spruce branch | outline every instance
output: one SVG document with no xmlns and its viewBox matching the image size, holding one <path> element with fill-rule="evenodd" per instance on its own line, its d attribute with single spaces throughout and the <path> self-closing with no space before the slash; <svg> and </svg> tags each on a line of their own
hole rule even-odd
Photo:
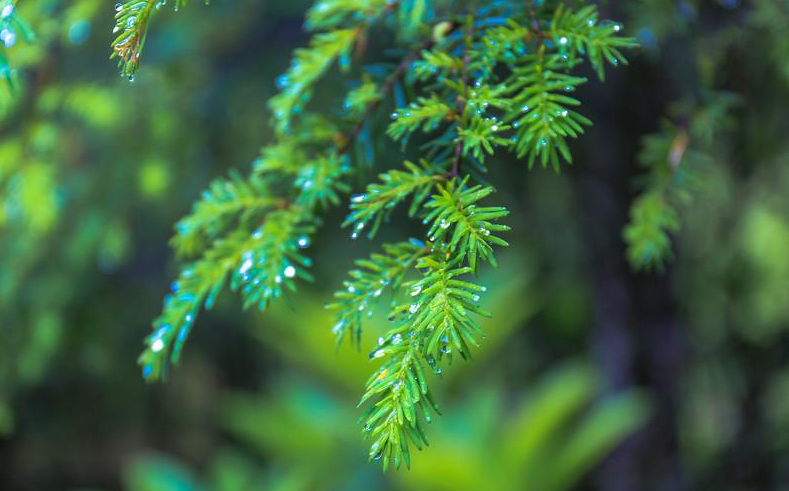
<svg viewBox="0 0 789 491">
<path fill-rule="evenodd" d="M 631 206 L 629 222 L 623 230 L 623 237 L 627 246 L 627 258 L 636 270 L 663 269 L 665 262 L 673 257 L 671 236 L 680 229 L 680 209 L 692 200 L 693 196 L 703 182 L 703 171 L 713 159 L 713 136 L 729 129 L 733 122 L 730 114 L 740 101 L 730 92 L 702 92 L 700 104 L 686 102 L 673 105 L 670 109 L 679 123 L 664 122 L 662 131 L 643 137 L 638 162 L 645 170 L 640 180 L 642 191 Z"/>
<path fill-rule="evenodd" d="M 444 179 L 442 172 L 425 160 L 421 160 L 418 165 L 408 161 L 404 162 L 405 170 L 394 169 L 380 175 L 380 182 L 369 184 L 364 194 L 354 195 L 351 199 L 350 208 L 351 212 L 343 223 L 344 227 L 353 225 L 354 231 L 352 237 L 356 238 L 361 231 L 371 222 L 368 235 L 371 239 L 375 234 L 383 221 L 398 203 L 412 195 L 408 213 L 411 217 L 415 216 L 435 184 Z"/>
<path fill-rule="evenodd" d="M 406 108 L 397 109 L 392 115 L 394 121 L 388 126 L 387 133 L 393 140 L 399 140 L 416 131 L 421 130 L 426 133 L 435 130 L 442 121 L 449 119 L 452 115 L 452 109 L 436 94 L 432 94 L 427 97 L 419 97 Z"/>
<path fill-rule="evenodd" d="M 241 289 L 245 307 L 255 304 L 262 309 L 284 292 L 283 287 L 294 290 L 293 278 L 312 279 L 306 269 L 311 263 L 297 251 L 308 246 L 316 225 L 311 213 L 317 208 L 339 203 L 339 193 L 348 193 L 348 187 L 341 179 L 350 171 L 346 154 L 357 137 L 364 119 L 371 117 L 380 104 L 381 98 L 371 98 L 360 120 L 346 136 L 339 137 L 335 126 L 312 114 L 300 119 L 311 130 L 305 133 L 298 124 L 289 135 L 280 135 L 279 141 L 263 149 L 247 182 L 233 178 L 216 182 L 195 206 L 192 213 L 181 221 L 173 244 L 179 249 L 189 253 L 204 239 L 213 243 L 200 261 L 184 270 L 176 284 L 181 294 L 169 296 L 162 314 L 154 323 L 154 331 L 147 339 L 147 348 L 139 358 L 146 380 L 161 379 L 166 374 L 168 361 L 176 363 L 198 311 L 210 292 L 208 307 L 213 304 L 213 299 L 223 287 L 227 275 L 234 270 L 230 289 Z M 266 241 L 244 244 L 239 237 L 251 235 L 248 230 L 236 229 L 256 217 L 258 209 L 265 212 L 263 226 L 251 234 L 255 240 L 266 236 Z M 405 71 L 414 54 L 409 54 L 389 77 L 381 93 L 382 98 Z M 291 182 L 284 196 L 270 190 L 281 186 L 281 182 Z M 196 281 L 189 281 L 198 267 L 201 273 Z M 313 156 L 306 150 L 315 147 L 321 149 Z M 294 223 L 287 217 L 298 218 Z"/>
<path fill-rule="evenodd" d="M 438 185 L 437 192 L 424 206 L 428 212 L 425 218 L 425 223 L 431 223 L 427 236 L 431 242 L 440 242 L 446 239 L 450 253 L 459 259 L 466 258 L 472 270 L 477 272 L 478 260 L 486 261 L 495 266 L 496 262 L 493 252 L 493 245 L 508 246 L 507 242 L 493 233 L 508 231 L 510 227 L 494 222 L 510 214 L 504 207 L 478 207 L 477 202 L 491 194 L 494 190 L 490 187 L 476 186 L 466 187 L 468 177 L 461 181 L 452 180 L 445 185 Z"/>
<path fill-rule="evenodd" d="M 371 315 L 383 294 L 388 288 L 396 293 L 408 272 L 412 271 L 418 259 L 429 251 L 430 246 L 415 239 L 411 240 L 392 244 L 384 244 L 382 253 L 373 253 L 369 258 L 355 261 L 356 269 L 349 271 L 350 280 L 343 282 L 343 289 L 334 293 L 335 301 L 326 307 L 330 310 L 336 311 L 336 323 L 333 330 L 339 347 L 347 333 L 351 333 L 351 339 L 356 349 L 360 348 L 363 318 Z"/>
<path fill-rule="evenodd" d="M 129 0 L 115 5 L 115 25 L 113 31 L 117 36 L 111 44 L 112 52 L 110 59 L 118 58 L 118 63 L 120 74 L 133 81 L 140 64 L 140 60 L 147 36 L 150 21 L 155 12 L 167 4 L 167 0 Z M 174 0 L 174 10 L 178 11 L 180 7 L 186 4 L 186 0 Z"/>
<path fill-rule="evenodd" d="M 203 194 L 200 200 L 196 201 L 190 214 L 180 220 L 176 225 L 177 232 L 171 240 L 171 245 L 180 257 L 189 257 L 201 250 L 205 243 L 215 239 L 228 228 L 234 219 L 238 219 L 241 226 L 246 226 L 263 212 L 282 203 L 271 194 L 266 181 L 254 175 L 246 179 L 236 172 L 231 172 L 229 179 L 216 179 Z"/>
<path fill-rule="evenodd" d="M 288 71 L 277 79 L 277 85 L 281 89 L 280 93 L 270 99 L 269 106 L 274 116 L 273 121 L 278 132 L 285 134 L 289 130 L 293 115 L 300 112 L 304 106 L 311 98 L 313 85 L 332 65 L 338 58 L 341 66 L 344 70 L 348 70 L 351 49 L 363 30 L 359 27 L 317 33 L 312 39 L 309 47 L 297 49 Z"/>
<path fill-rule="evenodd" d="M 410 448 L 412 444 L 419 449 L 428 444 L 425 427 L 432 419 L 431 413 L 440 413 L 428 387 L 425 375 L 425 366 L 430 367 L 436 374 L 441 374 L 443 361 L 451 363 L 453 349 L 465 359 L 470 358 L 469 345 L 478 345 L 481 329 L 471 314 L 490 316 L 478 306 L 479 294 L 485 291 L 484 287 L 457 278 L 474 271 L 469 267 L 458 267 L 459 259 L 446 259 L 450 255 L 444 247 L 440 247 L 432 254 L 418 258 L 416 268 L 424 273 L 420 280 L 410 285 L 411 304 L 396 307 L 391 315 L 401 317 L 401 321 L 381 339 L 369 356 L 373 360 L 386 357 L 384 365 L 375 372 L 368 381 L 359 406 L 370 403 L 362 418 L 365 437 L 373 440 L 369 453 L 370 460 L 383 460 L 384 470 L 391 464 L 398 468 L 404 463 L 410 466 Z"/>
<path fill-rule="evenodd" d="M 215 241 L 199 261 L 183 268 L 178 280 L 173 283 L 171 294 L 166 297 L 163 312 L 153 323 L 153 332 L 146 339 L 146 348 L 140 356 L 138 362 L 143 368 L 143 376 L 149 380 L 157 380 L 166 376 L 169 363 L 177 364 L 184 344 L 201 308 L 211 310 L 218 295 L 229 280 L 231 291 L 241 290 L 244 300 L 244 308 L 257 304 L 261 310 L 273 300 L 282 296 L 284 289 L 295 290 L 294 279 L 298 277 L 309 281 L 313 279 L 306 270 L 311 263 L 299 250 L 308 244 L 308 235 L 314 231 L 312 219 L 299 208 L 293 207 L 268 213 L 262 226 L 253 231 L 238 229 Z"/>
<path fill-rule="evenodd" d="M 574 59 L 582 55 L 587 58 L 596 72 L 600 80 L 605 80 L 605 61 L 614 66 L 628 63 L 622 52 L 623 49 L 634 48 L 637 44 L 634 38 L 621 36 L 622 25 L 615 22 L 607 21 L 599 22 L 597 6 L 591 5 L 575 11 L 560 4 L 555 11 L 550 27 L 550 35 L 559 47 L 564 56 Z"/>
</svg>

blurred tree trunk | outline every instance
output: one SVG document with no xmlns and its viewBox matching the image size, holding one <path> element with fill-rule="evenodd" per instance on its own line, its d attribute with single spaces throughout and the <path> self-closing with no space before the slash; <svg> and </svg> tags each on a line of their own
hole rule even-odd
<svg viewBox="0 0 789 491">
<path fill-rule="evenodd" d="M 633 273 L 626 261 L 621 235 L 633 195 L 632 178 L 637 171 L 636 156 L 640 136 L 652 129 L 639 127 L 638 121 L 658 121 L 659 109 L 652 118 L 637 115 L 631 106 L 635 99 L 620 95 L 615 87 L 604 99 L 590 100 L 589 110 L 597 119 L 587 141 L 608 142 L 606 147 L 584 152 L 575 173 L 575 182 L 588 248 L 588 259 L 594 280 L 596 313 L 591 345 L 604 378 L 604 385 L 609 392 L 617 392 L 634 387 L 646 388 L 653 397 L 654 414 L 649 425 L 628 440 L 607 459 L 597 474 L 598 487 L 607 491 L 685 491 L 688 487 L 679 452 L 677 410 L 686 339 L 677 316 L 671 289 L 671 271 Z"/>
</svg>

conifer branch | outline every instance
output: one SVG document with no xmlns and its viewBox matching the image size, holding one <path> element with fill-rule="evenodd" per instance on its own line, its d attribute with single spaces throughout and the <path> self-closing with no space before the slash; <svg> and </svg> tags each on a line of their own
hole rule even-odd
<svg viewBox="0 0 789 491">
<path fill-rule="evenodd" d="M 493 188 L 478 186 L 466 187 L 468 177 L 461 181 L 453 180 L 445 185 L 439 185 L 437 194 L 433 195 L 431 200 L 425 204 L 425 209 L 429 210 L 425 218 L 425 223 L 432 222 L 427 236 L 431 242 L 439 242 L 446 239 L 449 251 L 459 260 L 466 258 L 472 270 L 476 271 L 479 258 L 496 266 L 496 262 L 493 253 L 493 245 L 508 247 L 507 242 L 492 233 L 509 231 L 511 227 L 493 222 L 508 215 L 508 211 L 502 207 L 478 207 L 475 203 L 494 192 Z"/>
<path fill-rule="evenodd" d="M 171 239 L 171 245 L 181 257 L 190 257 L 201 249 L 206 242 L 215 239 L 229 227 L 231 221 L 237 218 L 242 226 L 246 226 L 263 212 L 283 203 L 273 197 L 264 180 L 254 175 L 245 180 L 236 172 L 231 172 L 229 179 L 216 179 L 203 194 L 201 199 L 195 202 L 191 213 L 179 221 L 176 225 L 177 234 Z"/>
<path fill-rule="evenodd" d="M 110 59 L 119 58 L 118 64 L 121 75 L 133 81 L 140 64 L 140 60 L 147 36 L 150 21 L 156 11 L 167 4 L 167 0 L 128 0 L 122 3 L 117 3 L 115 7 L 115 26 L 112 33 L 118 35 L 111 44 L 112 51 Z M 186 0 L 174 0 L 174 10 L 178 11 L 180 7 L 186 4 Z"/>
<path fill-rule="evenodd" d="M 679 124 L 665 123 L 661 131 L 643 138 L 641 151 L 638 158 L 639 163 L 646 171 L 641 180 L 643 190 L 631 206 L 629 222 L 623 231 L 623 237 L 627 245 L 627 257 L 634 269 L 663 269 L 665 262 L 673 257 L 671 236 L 680 229 L 680 208 L 692 200 L 692 196 L 702 182 L 701 174 L 712 158 L 709 147 L 712 143 L 714 134 L 726 130 L 732 123 L 729 113 L 739 100 L 730 93 L 705 92 L 701 104 L 688 107 L 676 106 L 670 109 L 676 113 Z"/>
<path fill-rule="evenodd" d="M 295 290 L 294 279 L 298 277 L 309 281 L 313 279 L 306 270 L 312 263 L 298 251 L 308 244 L 308 236 L 315 230 L 311 217 L 302 210 L 295 207 L 270 212 L 261 226 L 253 231 L 241 228 L 214 242 L 201 259 L 183 269 L 177 281 L 173 283 L 171 294 L 167 296 L 162 314 L 154 322 L 154 331 L 146 340 L 146 348 L 138 360 L 143 369 L 143 376 L 149 380 L 157 380 L 166 376 L 169 363 L 178 364 L 181 351 L 201 308 L 212 309 L 218 295 L 229 280 L 231 290 L 241 290 L 244 300 L 244 309 L 256 304 L 261 309 L 265 308 L 271 301 L 282 296 L 284 289 Z"/>
<path fill-rule="evenodd" d="M 393 464 L 397 469 L 404 463 L 410 466 L 410 448 L 412 444 L 419 449 L 428 444 L 424 424 L 431 422 L 431 412 L 440 413 L 427 384 L 424 370 L 426 365 L 440 375 L 442 362 L 452 363 L 453 349 L 465 359 L 471 358 L 469 345 L 477 345 L 482 330 L 471 314 L 490 316 L 478 306 L 479 294 L 485 291 L 484 287 L 457 278 L 474 271 L 469 267 L 458 267 L 459 259 L 448 259 L 447 250 L 440 246 L 433 254 L 422 256 L 417 262 L 417 269 L 425 272 L 420 280 L 411 284 L 410 291 L 411 303 L 396 307 L 391 315 L 402 316 L 402 321 L 378 341 L 378 345 L 370 354 L 371 359 L 387 357 L 386 363 L 369 379 L 360 405 L 373 402 L 363 415 L 365 437 L 373 440 L 369 454 L 371 460 L 383 460 L 384 469 Z"/>
<path fill-rule="evenodd" d="M 380 175 L 380 183 L 373 183 L 368 186 L 365 193 L 355 195 L 351 198 L 350 213 L 344 222 L 342 226 L 354 225 L 354 231 L 352 237 L 356 238 L 367 225 L 373 222 L 367 237 L 372 238 L 380 227 L 382 220 L 386 218 L 395 206 L 411 195 L 412 197 L 408 213 L 409 217 L 414 217 L 429 194 L 435 184 L 444 179 L 443 173 L 423 159 L 419 165 L 406 161 L 404 165 L 406 171 L 392 170 Z"/>
<path fill-rule="evenodd" d="M 408 215 L 426 225 L 426 242 L 412 240 L 383 245 L 383 251 L 358 261 L 329 306 L 336 314 L 334 332 L 339 344 L 347 333 L 359 348 L 364 315 L 370 315 L 386 289 L 393 294 L 392 329 L 378 341 L 369 358 L 385 362 L 368 381 L 360 405 L 370 405 L 363 418 L 365 436 L 372 440 L 370 458 L 397 467 L 410 464 L 410 448 L 428 444 L 424 426 L 438 410 L 425 379 L 425 366 L 439 374 L 456 353 L 466 360 L 483 335 L 475 317 L 489 315 L 478 304 L 485 287 L 465 278 L 478 273 L 481 261 L 496 265 L 494 246 L 508 246 L 499 235 L 510 228 L 498 222 L 509 214 L 504 207 L 480 206 L 479 202 L 495 191 L 478 177 L 497 150 L 513 149 L 532 166 L 535 161 L 558 168 L 560 158 L 571 162 L 568 139 L 578 137 L 591 122 L 575 110 L 581 101 L 567 95 L 587 80 L 571 73 L 586 58 L 598 72 L 604 61 L 614 64 L 625 63 L 620 51 L 633 43 L 616 35 L 618 24 L 598 23 L 595 6 L 572 12 L 561 3 L 489 4 L 463 12 L 463 22 L 439 21 L 447 8 L 446 19 L 458 19 L 451 5 L 440 5 L 430 37 L 404 56 L 384 80 L 370 69 L 361 77 L 361 84 L 346 96 L 340 125 L 305 110 L 318 81 L 337 63 L 347 73 L 354 48 L 361 46 L 370 27 L 385 19 L 404 32 L 429 31 L 402 24 L 407 16 L 390 15 L 400 4 L 384 0 L 320 0 L 308 13 L 306 27 L 315 32 L 307 48 L 298 49 L 286 73 L 277 80 L 281 91 L 269 101 L 277 140 L 263 150 L 248 179 L 236 176 L 216 182 L 181 223 L 173 244 L 182 255 L 206 250 L 201 258 L 183 272 L 154 327 L 140 361 L 147 379 L 161 378 L 170 362 L 177 362 L 184 341 L 200 308 L 209 308 L 224 285 L 240 291 L 245 305 L 263 308 L 295 286 L 294 278 L 310 280 L 310 261 L 300 253 L 317 226 L 321 209 L 338 204 L 342 195 L 351 191 L 345 179 L 355 171 L 350 152 L 394 89 L 403 83 L 411 103 L 395 108 L 386 133 L 404 149 L 418 131 L 426 141 L 424 158 L 384 172 L 360 194 L 353 196 L 344 226 L 352 226 L 354 239 L 365 228 L 371 239 L 398 204 L 410 199 Z M 128 60 L 118 51 L 125 66 L 136 68 L 148 18 L 143 16 L 139 39 L 139 45 Z"/>
<path fill-rule="evenodd" d="M 365 315 L 371 316 L 376 305 L 385 291 L 390 288 L 395 293 L 408 272 L 412 271 L 418 259 L 430 250 L 430 246 L 415 239 L 408 241 L 383 245 L 383 252 L 371 255 L 369 259 L 362 259 L 355 262 L 357 268 L 349 272 L 350 279 L 343 283 L 344 289 L 334 293 L 335 302 L 328 305 L 328 309 L 336 311 L 336 323 L 333 329 L 339 347 L 346 333 L 350 332 L 352 342 L 356 348 L 360 348 L 362 329 L 362 322 Z"/>
</svg>

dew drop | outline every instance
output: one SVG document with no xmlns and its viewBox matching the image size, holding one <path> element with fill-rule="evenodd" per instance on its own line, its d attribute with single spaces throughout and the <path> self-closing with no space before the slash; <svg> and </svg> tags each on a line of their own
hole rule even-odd
<svg viewBox="0 0 789 491">
<path fill-rule="evenodd" d="M 296 269 L 291 264 L 284 269 L 284 275 L 289 278 L 293 278 L 294 277 L 296 273 Z"/>
<path fill-rule="evenodd" d="M 251 252 L 244 253 L 244 261 L 238 271 L 240 275 L 244 275 L 253 267 L 253 257 Z"/>
<path fill-rule="evenodd" d="M 161 351 L 164 347 L 164 341 L 160 338 L 158 338 L 152 343 L 151 348 L 152 351 L 157 353 Z"/>
</svg>

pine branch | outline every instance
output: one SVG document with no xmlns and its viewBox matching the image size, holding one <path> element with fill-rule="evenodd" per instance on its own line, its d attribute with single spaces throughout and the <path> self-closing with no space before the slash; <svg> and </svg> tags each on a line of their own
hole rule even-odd
<svg viewBox="0 0 789 491">
<path fill-rule="evenodd" d="M 171 244 L 179 256 L 184 257 L 192 256 L 202 248 L 206 242 L 217 238 L 237 219 L 241 227 L 246 227 L 253 220 L 260 217 L 260 213 L 282 204 L 280 200 L 274 198 L 267 185 L 266 181 L 257 176 L 251 176 L 247 179 L 243 178 L 236 172 L 231 172 L 230 178 L 215 180 L 199 201 L 195 202 L 191 213 L 179 221 L 176 225 L 177 234 L 171 239 Z"/>
<path fill-rule="evenodd" d="M 167 4 L 167 0 L 129 0 L 124 3 L 116 3 L 115 25 L 113 33 L 118 35 L 111 44 L 112 52 L 110 59 L 119 58 L 118 64 L 121 75 L 133 81 L 140 64 L 140 60 L 147 36 L 150 21 L 155 12 Z M 174 0 L 174 10 L 178 11 L 180 7 L 186 4 L 186 0 Z"/>
<path fill-rule="evenodd" d="M 312 37 L 309 47 L 296 50 L 288 71 L 276 80 L 281 92 L 270 99 L 269 106 L 273 113 L 275 126 L 280 133 L 285 133 L 289 130 L 293 115 L 300 112 L 304 106 L 311 98 L 313 85 L 332 65 L 339 58 L 342 69 L 348 70 L 350 53 L 355 42 L 363 31 L 359 27 L 319 33 Z"/>
<path fill-rule="evenodd" d="M 404 167 L 408 172 L 395 169 L 379 175 L 380 182 L 368 185 L 365 193 L 352 196 L 350 206 L 351 212 L 344 222 L 342 226 L 354 225 L 354 231 L 351 238 L 356 238 L 361 231 L 372 222 L 368 235 L 371 239 L 377 231 L 381 223 L 389 214 L 395 206 L 410 196 L 412 197 L 408 213 L 411 217 L 415 216 L 421 205 L 428 196 L 434 185 L 443 179 L 442 173 L 428 162 L 423 160 L 417 165 L 408 161 L 404 162 Z"/>
<path fill-rule="evenodd" d="M 18 15 L 15 5 L 15 1 L 7 0 L 0 3 L 0 121 L 10 114 L 16 106 L 22 92 L 18 70 L 12 65 L 8 58 L 8 52 L 21 40 L 28 42 L 34 41 L 35 36 L 28 24 Z"/>
<path fill-rule="evenodd" d="M 672 255 L 670 234 L 679 230 L 679 218 L 676 209 L 669 204 L 664 194 L 658 191 L 652 191 L 643 194 L 632 204 L 630 215 L 630 221 L 623 231 L 623 236 L 628 245 L 627 252 L 628 259 L 633 266 L 639 269 L 646 268 L 653 268 L 662 269 L 665 260 L 669 259 Z"/>
<path fill-rule="evenodd" d="M 282 284 L 292 290 L 294 277 L 311 278 L 304 268 L 310 263 L 295 250 L 309 246 L 309 235 L 314 229 L 313 220 L 305 218 L 309 209 L 338 203 L 339 195 L 348 191 L 341 179 L 349 170 L 345 154 L 359 134 L 360 121 L 345 138 L 338 138 L 336 128 L 319 117 L 304 117 L 303 121 L 311 130 L 304 135 L 297 126 L 292 134 L 280 136 L 280 141 L 263 149 L 260 159 L 255 162 L 249 182 L 229 184 L 221 181 L 206 194 L 190 216 L 182 220 L 185 236 L 173 240 L 188 251 L 191 243 L 203 234 L 214 243 L 198 264 L 202 273 L 195 282 L 183 281 L 189 287 L 184 294 L 166 300 L 164 312 L 154 323 L 154 332 L 148 338 L 148 347 L 138 359 L 148 380 L 160 379 L 167 372 L 167 354 L 172 350 L 171 362 L 177 362 L 180 352 L 198 311 L 209 291 L 214 292 L 211 299 L 221 290 L 228 272 L 235 269 L 236 275 L 231 283 L 232 289 L 242 288 L 246 307 L 256 302 L 261 309 L 282 294 Z M 237 233 L 249 235 L 249 232 L 231 231 L 227 237 L 219 238 L 233 215 L 241 216 L 243 221 L 256 214 L 248 208 L 251 203 L 259 204 L 262 211 L 269 203 L 283 210 L 269 211 L 263 227 L 273 226 L 278 242 L 256 251 L 250 247 L 241 247 Z M 287 198 L 264 194 L 273 182 L 284 180 L 291 180 L 295 198 Z M 409 54 L 388 79 L 384 93 L 390 91 L 394 82 L 404 71 Z M 372 99 L 362 118 L 370 117 L 381 102 Z M 281 219 L 281 214 L 292 213 L 307 224 L 293 223 Z M 182 281 L 192 277 L 194 266 L 184 270 L 177 284 L 180 292 Z M 304 150 L 314 146 L 323 147 L 322 153 L 310 159 Z M 215 250 L 228 251 L 233 243 L 238 247 L 232 257 L 227 258 Z M 262 228 L 252 234 L 258 238 L 269 232 Z M 336 146 L 325 149 L 327 144 Z"/>
<path fill-rule="evenodd" d="M 493 253 L 493 245 L 508 246 L 507 242 L 492 233 L 510 230 L 509 226 L 493 223 L 510 213 L 503 207 L 478 207 L 476 203 L 491 194 L 494 190 L 490 187 L 474 186 L 466 188 L 468 177 L 461 181 L 453 180 L 445 185 L 439 185 L 437 189 L 438 193 L 432 196 L 431 200 L 424 205 L 429 211 L 425 218 L 425 222 L 432 222 L 428 233 L 429 241 L 437 243 L 446 240 L 450 252 L 459 259 L 467 258 L 471 268 L 476 272 L 479 259 L 489 262 L 495 266 L 496 262 Z"/>
<path fill-rule="evenodd" d="M 328 309 L 336 311 L 336 323 L 333 329 L 339 347 L 346 333 L 350 332 L 352 343 L 359 349 L 361 340 L 362 324 L 365 315 L 371 316 L 383 293 L 388 289 L 396 292 L 408 272 L 413 270 L 417 260 L 429 250 L 429 246 L 415 239 L 407 241 L 383 245 L 383 253 L 374 254 L 368 259 L 357 260 L 355 264 L 357 268 L 348 273 L 351 279 L 343 283 L 344 289 L 334 293 L 335 302 L 327 306 Z"/>
<path fill-rule="evenodd" d="M 411 444 L 420 450 L 429 443 L 423 426 L 431 421 L 431 412 L 441 414 L 427 386 L 424 367 L 416 337 L 411 337 L 406 325 L 390 332 L 387 350 L 389 357 L 384 365 L 368 380 L 365 393 L 360 402 L 360 406 L 370 400 L 375 401 L 363 415 L 365 438 L 374 440 L 369 451 L 369 459 L 375 461 L 382 461 L 385 471 L 393 460 L 393 464 L 398 469 L 404 461 L 409 468 Z"/>
<path fill-rule="evenodd" d="M 351 188 L 340 179 L 348 173 L 350 169 L 346 159 L 335 152 L 331 151 L 304 164 L 296 178 L 294 184 L 300 191 L 296 200 L 297 204 L 307 209 L 313 209 L 319 205 L 325 208 L 331 205 L 338 205 L 340 201 L 340 194 L 347 194 Z"/>
<path fill-rule="evenodd" d="M 311 281 L 312 277 L 306 270 L 311 262 L 298 251 L 308 244 L 308 235 L 315 229 L 307 215 L 300 209 L 294 207 L 268 213 L 262 226 L 254 231 L 239 229 L 216 241 L 200 260 L 184 268 L 178 280 L 172 284 L 172 293 L 166 298 L 163 312 L 154 322 L 154 332 L 146 338 L 147 348 L 140 356 L 139 363 L 143 368 L 143 376 L 149 380 L 157 380 L 166 376 L 168 361 L 174 364 L 178 363 L 183 345 L 201 308 L 211 309 L 217 297 L 229 279 L 231 291 L 241 290 L 245 308 L 255 304 L 262 310 L 274 299 L 281 297 L 285 288 L 295 290 L 294 279 L 298 277 Z"/>
<path fill-rule="evenodd" d="M 567 142 L 567 137 L 576 138 L 584 132 L 583 126 L 592 125 L 590 120 L 570 108 L 580 106 L 580 101 L 565 94 L 576 90 L 579 85 L 587 82 L 585 78 L 572 76 L 563 72 L 569 65 L 560 55 L 548 54 L 543 46 L 537 54 L 524 55 L 521 61 L 522 65 L 515 69 L 509 88 L 513 96 L 513 110 L 508 114 L 507 118 L 516 130 L 516 152 L 519 157 L 527 156 L 529 168 L 539 159 L 541 166 L 546 167 L 549 161 L 555 169 L 559 170 L 559 154 L 568 162 L 572 162 L 572 158 Z"/>
<path fill-rule="evenodd" d="M 623 237 L 627 245 L 627 257 L 634 269 L 662 269 L 666 261 L 672 258 L 671 236 L 680 229 L 680 208 L 691 201 L 694 193 L 703 184 L 701 174 L 713 157 L 709 154 L 713 147 L 713 135 L 726 130 L 732 123 L 729 113 L 740 102 L 734 95 L 724 92 L 704 92 L 702 104 L 688 103 L 675 105 L 670 109 L 683 124 L 676 125 L 666 122 L 661 132 L 643 137 L 639 163 L 646 171 L 641 180 L 642 192 L 634 201 L 631 207 L 629 222 L 623 231 Z"/>
<path fill-rule="evenodd" d="M 431 422 L 431 412 L 440 413 L 427 385 L 424 369 L 425 364 L 440 375 L 444 359 L 450 364 L 454 349 L 464 358 L 470 358 L 469 345 L 477 345 L 482 330 L 470 314 L 490 316 L 478 307 L 479 295 L 486 288 L 457 278 L 473 271 L 471 267 L 457 267 L 458 259 L 447 260 L 447 251 L 440 250 L 434 254 L 421 257 L 417 263 L 417 269 L 426 272 L 420 280 L 412 284 L 410 293 L 413 303 L 397 307 L 392 314 L 403 316 L 403 320 L 383 338 L 379 339 L 378 345 L 370 355 L 371 359 L 388 357 L 383 366 L 369 379 L 360 405 L 373 401 L 363 416 L 365 437 L 373 440 L 369 454 L 372 460 L 383 460 L 384 470 L 392 463 L 397 469 L 404 463 L 410 466 L 410 448 L 412 444 L 419 449 L 428 444 L 424 424 Z"/>
<path fill-rule="evenodd" d="M 396 7 L 390 0 L 327 0 L 317 2 L 307 11 L 305 27 L 310 31 L 331 29 L 335 29 L 343 25 L 356 23 L 359 18 L 370 18 L 387 9 L 391 10 Z"/>
<path fill-rule="evenodd" d="M 400 140 L 412 133 L 421 129 L 425 133 L 435 130 L 441 122 L 451 117 L 452 111 L 448 105 L 441 100 L 437 94 L 432 94 L 428 97 L 419 97 L 406 108 L 398 109 L 392 114 L 393 122 L 388 126 L 387 133 L 393 140 Z"/>
<path fill-rule="evenodd" d="M 556 10 L 550 28 L 550 35 L 560 48 L 564 55 L 574 60 L 579 56 L 585 56 L 592 65 L 601 81 L 605 79 L 605 61 L 614 66 L 628 63 L 622 52 L 623 49 L 634 48 L 637 44 L 634 38 L 620 36 L 622 29 L 621 24 L 609 21 L 598 22 L 598 16 L 597 7 L 593 5 L 586 6 L 578 11 L 574 11 L 560 4 Z"/>
</svg>

